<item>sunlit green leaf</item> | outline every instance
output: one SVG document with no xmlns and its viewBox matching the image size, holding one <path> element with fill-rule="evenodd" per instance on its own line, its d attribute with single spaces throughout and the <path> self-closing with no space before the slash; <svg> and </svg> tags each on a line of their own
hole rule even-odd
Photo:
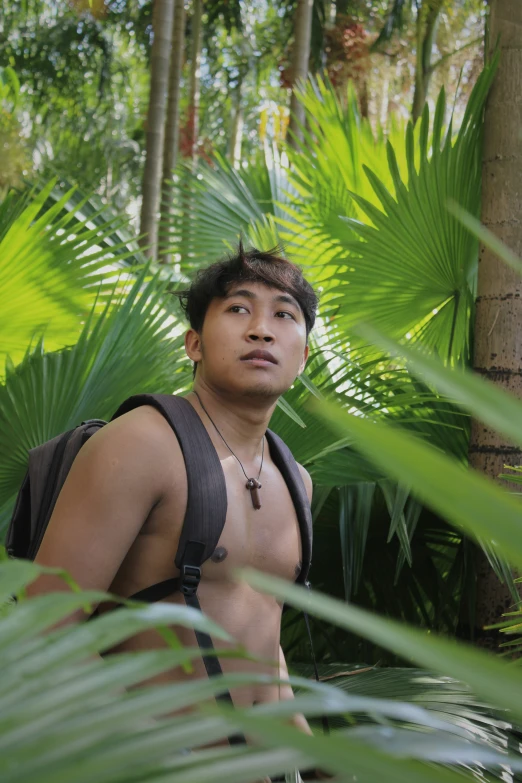
<svg viewBox="0 0 522 783">
<path fill-rule="evenodd" d="M 434 671 L 452 676 L 469 685 L 475 693 L 494 704 L 509 710 L 518 720 L 522 720 L 522 674 L 519 669 L 500 660 L 492 654 L 480 651 L 474 647 L 399 623 L 386 618 L 379 617 L 355 606 L 321 595 L 317 595 L 306 589 L 246 568 L 241 573 L 242 578 L 253 587 L 287 602 L 308 612 L 375 641 L 384 647 L 391 649 L 406 660 L 412 661 Z"/>
</svg>

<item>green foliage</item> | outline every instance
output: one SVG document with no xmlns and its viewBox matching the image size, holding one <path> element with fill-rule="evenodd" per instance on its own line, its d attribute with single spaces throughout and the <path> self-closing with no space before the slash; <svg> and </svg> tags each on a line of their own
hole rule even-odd
<svg viewBox="0 0 522 783">
<path fill-rule="evenodd" d="M 402 150 L 405 128 L 404 123 L 391 118 L 387 136 L 379 126 L 375 132 L 368 120 L 360 115 L 356 95 L 350 84 L 342 100 L 330 84 L 318 79 L 309 83 L 300 91 L 300 100 L 305 108 L 308 128 L 303 129 L 304 137 L 296 150 L 289 149 L 292 174 L 291 180 L 296 196 L 292 200 L 289 221 L 284 223 L 283 237 L 301 263 L 312 266 L 310 272 L 322 280 L 328 280 L 328 274 L 320 274 L 313 267 L 327 263 L 332 271 L 345 261 L 346 251 L 344 245 L 348 234 L 345 221 L 346 216 L 361 219 L 365 216 L 352 196 L 356 194 L 374 203 L 378 203 L 372 187 L 365 172 L 367 167 L 376 171 L 386 187 L 392 187 L 393 177 L 388 165 L 386 138 L 398 150 L 397 164 L 403 174 L 407 171 L 406 159 Z"/>
<path fill-rule="evenodd" d="M 386 473 L 399 482 L 406 482 L 414 489 L 416 496 L 458 527 L 463 527 L 467 533 L 479 540 L 492 538 L 492 549 L 516 566 L 522 564 L 522 541 L 517 549 L 513 549 L 513 534 L 520 524 L 520 504 L 490 480 L 483 479 L 478 473 L 468 472 L 460 463 L 430 447 L 411 435 L 383 423 L 372 422 L 359 417 L 344 417 L 332 409 L 332 422 L 336 433 L 342 432 L 374 463 L 381 466 Z M 488 535 L 492 518 L 498 519 L 494 538 Z"/>
<path fill-rule="evenodd" d="M 145 267 L 140 273 L 141 258 L 123 220 L 108 216 L 96 200 L 80 198 L 73 188 L 60 192 L 52 181 L 42 189 L 10 194 L 0 205 L 0 343 L 6 367 L 0 382 L 0 529 L 4 527 L 27 466 L 28 450 L 89 418 L 110 418 L 125 397 L 141 392 L 172 392 L 187 389 L 191 374 L 183 349 L 182 331 L 172 298 L 167 295 L 168 277 L 158 274 L 152 277 Z"/>
<path fill-rule="evenodd" d="M 0 67 L 0 193 L 3 197 L 10 187 L 18 186 L 26 169 L 31 168 L 25 141 L 22 137 L 18 108 L 20 95 L 20 84 L 16 73 L 12 67 Z"/>
<path fill-rule="evenodd" d="M 92 311 L 75 345 L 57 352 L 44 352 L 42 342 L 27 353 L 23 361 L 9 371 L 0 390 L 0 505 L 8 501 L 20 484 L 27 466 L 27 451 L 89 418 L 109 419 L 123 400 L 132 394 L 146 392 L 167 393 L 186 388 L 190 382 L 190 370 L 183 351 L 183 339 L 178 330 L 172 335 L 173 325 L 164 294 L 165 285 L 153 279 L 146 283 L 140 277 L 121 301 L 109 302 L 98 319 Z"/>
<path fill-rule="evenodd" d="M 141 166 L 139 142 L 142 136 L 142 113 L 146 99 L 147 77 L 147 50 L 150 45 L 150 4 L 122 3 L 112 0 L 105 3 L 77 1 L 57 4 L 49 0 L 14 1 L 0 7 L 0 45 L 4 62 L 13 67 L 21 85 L 20 105 L 25 109 L 29 119 L 24 129 L 36 168 L 46 180 L 56 173 L 71 178 L 87 192 L 96 190 L 121 208 L 138 192 Z"/>
<path fill-rule="evenodd" d="M 451 639 L 445 639 L 385 618 L 379 618 L 357 607 L 314 594 L 281 580 L 246 569 L 242 577 L 253 587 L 288 602 L 297 607 L 375 640 L 384 646 L 394 649 L 397 654 L 406 659 L 467 682 L 478 695 L 509 711 L 519 721 L 522 714 L 520 704 L 520 690 L 522 686 L 522 679 L 519 668 L 510 665 L 495 656 Z"/>
<path fill-rule="evenodd" d="M 195 651 L 175 649 L 108 657 L 104 663 L 91 657 L 148 626 L 174 624 L 199 625 L 220 639 L 220 630 L 179 606 L 127 607 L 78 627 L 50 630 L 55 622 L 100 596 L 67 594 L 3 605 L 0 620 L 2 779 L 64 781 L 244 781 L 297 766 L 324 765 L 345 780 L 443 783 L 469 776 L 464 767 L 483 779 L 500 776 L 499 764 L 520 770 L 520 761 L 506 758 L 504 748 L 516 748 L 516 729 L 508 721 L 521 718 L 519 669 L 449 641 L 371 615 L 345 602 L 355 595 L 359 604 L 428 628 L 454 632 L 466 572 L 465 535 L 479 540 L 499 573 L 509 579 L 506 558 L 518 566 L 522 559 L 519 504 L 508 494 L 465 469 L 468 411 L 521 443 L 520 405 L 466 373 L 448 369 L 468 360 L 477 245 L 460 213 L 478 211 L 481 116 L 494 65 L 479 79 L 459 131 L 444 126 L 447 105 L 441 92 L 433 118 L 427 108 L 416 128 L 391 121 L 385 134 L 360 115 L 353 90 L 340 100 L 331 87 L 318 79 L 300 94 L 308 117 L 302 149 L 282 153 L 267 144 L 238 170 L 221 155 L 199 168 L 198 179 L 187 184 L 186 170 L 179 169 L 177 226 L 170 237 L 183 277 L 235 245 L 240 232 L 263 248 L 282 240 L 323 293 L 321 317 L 307 373 L 284 398 L 271 422 L 314 478 L 314 582 L 342 601 L 329 601 L 253 574 L 250 583 L 317 613 L 312 625 L 321 661 L 372 660 L 383 650 L 469 683 L 478 697 L 496 705 L 495 714 L 458 682 L 435 675 L 428 691 L 418 672 L 385 672 L 380 684 L 387 694 L 416 704 L 386 702 L 373 681 L 339 676 L 339 667 L 331 666 L 337 689 L 294 679 L 303 689 L 295 704 L 262 705 L 251 710 L 219 713 L 206 703 L 221 687 L 246 682 L 241 676 L 120 692 L 145 678 L 191 661 Z M 143 260 L 123 223 L 103 213 L 102 202 L 56 191 L 52 182 L 40 192 L 10 195 L 0 206 L 0 338 L 8 360 L 0 392 L 0 519 L 5 520 L 26 465 L 27 449 L 91 416 L 108 418 L 124 397 L 139 391 L 179 391 L 188 387 L 178 319 L 165 292 L 178 273 L 134 276 Z M 18 47 L 22 5 L 1 12 L 11 33 L 10 54 L 23 87 L 20 93 L 12 69 L 2 71 L 0 100 L 10 113 L 22 99 L 42 113 L 32 130 L 53 141 L 53 164 L 96 186 L 105 199 L 126 197 L 136 188 L 150 8 L 107 4 L 107 21 L 97 16 L 98 6 L 53 9 L 43 0 L 30 0 L 24 34 L 30 46 Z M 225 150 L 226 134 L 222 106 L 246 108 L 251 131 L 257 124 L 257 103 L 241 95 L 242 84 L 263 72 L 252 68 L 255 35 L 248 20 L 248 44 L 234 52 L 234 36 L 209 35 L 207 46 L 221 52 L 204 78 L 204 132 Z M 313 717 L 324 712 L 339 718 L 340 734 L 305 738 L 283 722 L 296 708 Z M 19 593 L 37 574 L 32 565 L 0 564 L 0 598 Z M 291 610 L 284 617 L 283 638 L 293 661 L 307 657 L 300 618 Z M 182 756 L 181 749 L 218 740 L 239 729 L 256 736 L 258 747 L 206 749 Z M 243 22 L 237 8 L 217 4 L 211 13 L 226 16 L 229 29 Z M 187 716 L 163 717 L 182 706 L 197 710 Z M 125 30 L 128 21 L 138 34 L 133 42 Z M 372 322 L 374 330 L 361 330 L 360 321 Z M 434 764 L 462 765 L 458 772 Z"/>
<path fill-rule="evenodd" d="M 459 221 L 447 209 L 449 199 L 476 215 L 480 190 L 480 147 L 482 108 L 495 70 L 496 62 L 481 76 L 473 92 L 462 125 L 454 138 L 451 122 L 444 134 L 445 96 L 441 91 L 432 124 L 427 107 L 415 132 L 410 124 L 404 141 L 400 126 L 396 126 L 387 142 L 381 134 L 375 135 L 368 121 L 360 117 L 352 92 L 344 109 L 332 89 L 319 82 L 307 86 L 301 96 L 310 127 L 300 149 L 289 152 L 292 169 L 286 170 L 278 156 L 268 152 L 254 164 L 239 173 L 221 158 L 201 169 L 195 193 L 191 194 L 191 214 L 184 216 L 194 227 L 174 242 L 177 253 L 193 267 L 209 257 L 218 257 L 244 233 L 259 237 L 280 238 L 294 257 L 304 266 L 310 279 L 323 288 L 322 316 L 333 315 L 338 333 L 353 340 L 353 324 L 366 319 L 397 337 L 408 335 L 451 361 L 466 360 L 469 354 L 469 326 L 475 288 L 477 245 Z M 188 197 L 181 188 L 179 202 Z"/>
<path fill-rule="evenodd" d="M 13 68 L 10 67 L 0 68 L 0 103 L 4 105 L 8 103 L 8 108 L 12 111 L 15 109 L 18 102 L 20 90 L 20 85 L 19 80 Z"/>
<path fill-rule="evenodd" d="M 433 712 L 442 720 L 468 732 L 472 736 L 496 749 L 503 747 L 516 749 L 518 739 L 515 727 L 506 720 L 506 715 L 501 713 L 496 715 L 461 682 L 449 677 L 409 667 L 382 668 L 378 667 L 348 666 L 339 663 L 330 665 L 318 664 L 320 680 L 350 694 L 379 699 L 392 699 L 396 701 L 413 703 Z M 301 676 L 313 677 L 312 666 L 302 665 L 296 668 Z M 379 722 L 369 714 L 360 719 L 360 724 Z M 342 720 L 332 720 L 336 727 L 343 725 Z"/>
<path fill-rule="evenodd" d="M 238 172 L 223 156 L 217 155 L 212 164 L 201 163 L 198 169 L 198 178 L 193 180 L 190 165 L 180 165 L 176 190 L 177 213 L 176 219 L 170 227 L 169 241 L 172 249 L 178 254 L 182 271 L 188 275 L 212 259 L 217 259 L 236 247 L 241 233 L 246 235 L 251 226 L 263 225 L 280 212 L 279 203 L 284 197 L 284 191 L 287 184 L 286 172 L 278 164 L 278 152 L 266 149 L 257 156 L 256 164 Z"/>
<path fill-rule="evenodd" d="M 345 209 L 333 191 L 333 198 L 328 192 L 328 182 L 339 182 L 338 156 L 323 150 L 327 142 L 317 143 L 317 155 L 324 171 L 319 180 L 308 175 L 309 186 L 304 210 L 298 208 L 297 213 L 314 214 L 308 205 L 324 193 L 325 202 L 334 201 L 330 209 L 337 217 L 335 222 L 325 214 L 314 221 L 309 230 L 299 232 L 298 244 L 303 249 L 309 247 L 308 238 L 319 259 L 323 246 L 331 264 L 338 263 L 334 282 L 326 287 L 329 295 L 338 299 L 337 326 L 351 334 L 355 323 L 370 320 L 389 334 L 404 338 L 406 334 L 451 361 L 467 358 L 469 350 L 469 324 L 474 292 L 477 250 L 467 231 L 446 209 L 450 199 L 473 214 L 478 211 L 480 187 L 480 148 L 482 109 L 495 69 L 495 62 L 490 70 L 484 71 L 473 91 L 462 125 L 454 139 L 451 122 L 444 135 L 442 127 L 445 110 L 444 90 L 440 93 L 432 125 L 427 107 L 416 133 L 409 124 L 404 143 L 405 158 L 397 156 L 397 143 L 381 144 L 388 161 L 379 167 L 357 155 L 353 169 L 372 189 L 373 197 L 369 199 L 352 174 L 345 198 L 352 198 L 362 214 Z M 320 117 L 319 108 L 308 92 L 306 106 L 311 117 Z M 347 135 L 350 151 L 363 144 L 352 144 Z M 327 125 L 321 138 L 330 138 Z M 295 165 L 299 169 L 301 157 L 296 155 Z"/>
<path fill-rule="evenodd" d="M 394 342 L 371 327 L 365 327 L 360 329 L 367 338 L 394 356 L 405 361 L 414 373 L 422 378 L 450 399 L 457 401 L 463 407 L 478 416 L 482 421 L 517 445 L 522 446 L 522 410 L 516 398 L 502 390 L 499 386 L 464 368 L 452 371 L 439 360 L 424 351 Z"/>
<path fill-rule="evenodd" d="M 392 0 L 385 22 L 374 45 L 377 47 L 381 44 L 389 41 L 395 31 L 402 29 L 404 22 L 404 15 L 410 5 L 407 0 Z"/>
<path fill-rule="evenodd" d="M 200 651 L 179 646 L 171 633 L 172 644 L 153 651 L 109 654 L 110 648 L 138 632 L 172 625 L 196 628 L 211 633 L 216 642 L 229 639 L 221 629 L 198 612 L 176 604 L 137 605 L 132 603 L 78 625 L 55 626 L 73 611 L 108 597 L 101 593 L 64 592 L 4 603 L 12 593 L 20 596 L 43 568 L 23 561 L 0 563 L 0 661 L 4 675 L 0 684 L 1 734 L 0 772 L 5 783 L 20 783 L 36 776 L 47 783 L 97 781 L 101 783 L 164 781 L 168 783 L 249 783 L 253 776 L 275 775 L 292 768 L 319 765 L 340 774 L 340 780 L 349 780 L 353 774 L 367 783 L 376 783 L 382 779 L 437 783 L 462 779 L 463 769 L 458 774 L 435 764 L 478 766 L 494 770 L 522 768 L 520 759 L 504 751 L 512 746 L 510 726 L 474 699 L 464 685 L 417 671 L 357 674 L 359 681 L 344 679 L 340 688 L 295 676 L 291 680 L 298 693 L 295 702 L 265 703 L 246 710 L 219 710 L 207 701 L 224 689 L 249 683 L 268 684 L 274 680 L 263 675 L 247 674 L 134 687 L 147 679 L 181 665 L 188 666 Z M 323 713 L 338 717 L 341 728 L 330 736 L 309 737 L 288 727 L 285 721 L 295 709 L 313 717 Z M 256 745 L 204 748 L 240 730 L 256 738 Z M 332 611 L 331 601 L 316 595 L 313 607 L 324 614 Z M 382 698 L 382 674 L 394 683 L 391 700 Z M 345 607 L 340 610 L 341 622 L 346 624 L 350 611 Z M 424 646 L 434 645 L 435 640 L 423 638 Z M 229 648 L 226 655 L 239 656 L 240 652 Z"/>
<path fill-rule="evenodd" d="M 10 194 L 0 205 L 0 277 L 1 285 L 0 330 L 2 338 L 0 344 L 0 359 L 5 360 L 7 355 L 14 364 L 24 355 L 31 340 L 44 334 L 47 348 L 52 349 L 76 342 L 79 334 L 80 319 L 86 316 L 98 291 L 106 292 L 114 287 L 114 275 L 117 268 L 128 255 L 127 246 L 113 244 L 110 251 L 104 245 L 107 238 L 113 235 L 121 220 L 102 221 L 98 226 L 81 216 L 81 203 L 76 210 L 69 211 L 65 209 L 73 191 L 67 192 L 52 204 L 46 203 L 55 185 L 52 181 L 42 189 Z"/>
</svg>

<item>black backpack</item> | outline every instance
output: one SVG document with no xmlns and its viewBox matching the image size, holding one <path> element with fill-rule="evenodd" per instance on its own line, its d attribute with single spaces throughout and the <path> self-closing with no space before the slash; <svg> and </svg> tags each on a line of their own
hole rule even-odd
<svg viewBox="0 0 522 783">
<path fill-rule="evenodd" d="M 114 419 L 139 406 L 149 405 L 161 412 L 174 431 L 181 446 L 187 473 L 188 491 L 186 511 L 175 562 L 181 576 L 150 586 L 130 597 L 136 600 L 151 602 L 160 601 L 180 589 L 188 606 L 201 610 L 197 595 L 202 565 L 214 552 L 224 527 L 227 509 L 227 496 L 224 476 L 216 450 L 198 414 L 186 399 L 171 395 L 141 394 L 127 399 L 114 414 Z M 107 422 L 95 419 L 86 422 L 29 451 L 28 470 L 18 495 L 6 540 L 7 553 L 15 558 L 34 559 L 37 553 L 59 494 L 80 447 Z M 311 562 L 312 540 L 312 522 L 310 506 L 297 464 L 286 444 L 273 431 L 267 430 L 266 436 L 272 458 L 287 484 L 296 512 L 300 528 L 302 548 L 302 567 L 296 581 L 309 586 L 307 579 Z M 209 677 L 222 673 L 218 657 L 203 654 L 203 660 Z M 202 651 L 213 651 L 213 644 L 209 635 L 198 631 L 195 636 Z M 224 693 L 219 697 L 230 700 L 229 693 Z"/>
</svg>

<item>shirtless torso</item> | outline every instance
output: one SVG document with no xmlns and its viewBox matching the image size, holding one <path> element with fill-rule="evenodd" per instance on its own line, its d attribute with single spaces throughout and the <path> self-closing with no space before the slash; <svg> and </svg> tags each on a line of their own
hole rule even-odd
<svg viewBox="0 0 522 783">
<path fill-rule="evenodd" d="M 178 575 L 174 562 L 186 508 L 187 486 L 185 467 L 178 440 L 163 417 L 151 407 L 141 407 L 121 417 L 98 432 L 81 451 L 64 486 L 36 561 L 66 567 L 82 588 L 105 589 L 125 598 L 152 584 Z M 245 649 L 266 663 L 224 658 L 220 661 L 224 672 L 260 672 L 280 675 L 280 637 L 281 607 L 274 598 L 259 593 L 233 578 L 234 569 L 247 566 L 293 581 L 300 571 L 301 545 L 297 516 L 284 480 L 266 448 L 262 476 L 262 508 L 255 511 L 240 468 L 190 394 L 189 398 L 202 420 L 220 458 L 226 482 L 228 505 L 225 526 L 213 556 L 202 566 L 202 579 L 198 592 L 202 610 L 223 627 Z M 274 686 L 248 686 L 231 691 L 235 705 L 240 706 L 291 697 L 291 689 Z M 139 634 L 118 647 L 117 651 L 158 648 L 165 643 L 157 632 L 151 631 Z M 202 661 L 196 661 L 191 675 L 176 669 L 155 678 L 156 682 L 207 676 Z M 55 578 L 45 576 L 35 583 L 34 592 L 64 587 Z M 196 646 L 194 632 L 178 627 L 174 630 L 185 645 Z M 307 493 L 311 495 L 311 481 L 305 469 L 301 470 Z M 183 597 L 178 592 L 166 600 L 183 604 Z"/>
</svg>

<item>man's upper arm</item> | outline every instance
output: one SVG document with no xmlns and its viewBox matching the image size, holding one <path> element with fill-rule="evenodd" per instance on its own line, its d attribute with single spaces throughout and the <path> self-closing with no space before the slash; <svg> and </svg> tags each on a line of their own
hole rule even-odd
<svg viewBox="0 0 522 783">
<path fill-rule="evenodd" d="M 140 408 L 114 421 L 96 433 L 79 452 L 72 466 L 58 499 L 36 559 L 37 563 L 66 569 L 82 589 L 108 589 L 119 567 L 154 505 L 161 500 L 165 485 L 165 449 L 176 443 L 175 437 L 159 418 L 161 414 L 150 408 Z M 66 589 L 62 579 L 50 576 L 41 576 L 29 591 L 34 594 L 56 589 Z"/>
</svg>

